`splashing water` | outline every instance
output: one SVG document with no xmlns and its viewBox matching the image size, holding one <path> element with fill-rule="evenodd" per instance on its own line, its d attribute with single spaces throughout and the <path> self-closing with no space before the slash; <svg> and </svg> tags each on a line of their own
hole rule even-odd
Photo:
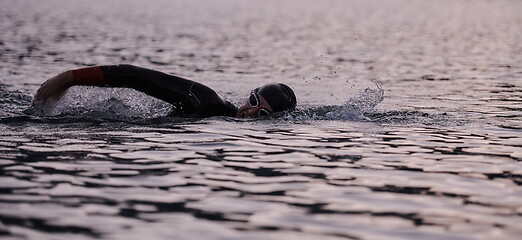
<svg viewBox="0 0 522 240">
<path fill-rule="evenodd" d="M 44 106 L 33 106 L 27 113 L 39 116 L 73 116 L 91 118 L 101 118 L 121 120 L 144 119 L 158 118 L 167 115 L 172 107 L 167 103 L 131 89 L 105 88 L 82 87 L 71 88 L 60 100 L 56 101 L 50 102 Z M 371 111 L 384 99 L 384 91 L 380 83 L 376 83 L 376 90 L 369 87 L 358 93 L 356 97 L 348 99 L 343 105 L 337 106 L 329 106 L 309 107 L 296 111 L 290 112 L 282 119 L 301 120 L 358 120 L 363 117 L 363 113 Z"/>
<path fill-rule="evenodd" d="M 50 102 L 45 105 L 34 105 L 22 112 L 32 117 L 41 117 L 54 119 L 56 117 L 63 120 L 64 117 L 71 121 L 85 120 L 90 121 L 108 120 L 137 122 L 148 121 L 154 119 L 167 122 L 187 121 L 184 119 L 173 119 L 168 116 L 172 109 L 172 105 L 131 89 L 82 87 L 71 88 L 60 100 Z M 245 121 L 254 121 L 268 119 L 278 121 L 303 122 L 322 120 L 370 122 L 382 124 L 389 124 L 435 126 L 462 125 L 469 122 L 468 120 L 460 119 L 447 113 L 431 114 L 419 111 L 377 110 L 374 108 L 384 100 L 384 90 L 381 83 L 375 82 L 376 88 L 367 87 L 341 105 L 319 106 L 304 106 L 292 111 L 274 114 L 267 118 L 253 119 L 245 119 Z M 30 96 L 25 95 L 25 101 L 20 107 L 26 107 L 30 102 Z M 16 114 L 5 113 L 3 117 L 8 117 L 19 114 L 20 108 Z M 7 94 L 16 96 L 21 94 L 15 92 Z"/>
<path fill-rule="evenodd" d="M 374 109 L 377 105 L 383 101 L 384 97 L 384 91 L 382 88 L 382 84 L 378 82 L 375 82 L 377 89 L 367 88 L 357 94 L 356 98 L 351 98 L 347 101 L 339 108 L 335 111 L 328 112 L 326 118 L 336 120 L 344 120 L 355 119 L 361 117 L 362 113 L 370 111 Z"/>
<path fill-rule="evenodd" d="M 368 120 L 364 115 L 365 113 L 372 112 L 376 106 L 384 100 L 384 90 L 381 83 L 375 82 L 377 88 L 375 89 L 368 87 L 360 92 L 354 97 L 347 100 L 344 104 L 336 106 L 309 106 L 292 112 L 288 112 L 284 117 L 285 120 L 298 121 L 321 120 L 350 120 L 354 121 L 361 120 Z"/>
<path fill-rule="evenodd" d="M 77 116 L 91 118 L 103 118 L 121 120 L 144 119 L 155 118 L 167 115 L 172 107 L 167 103 L 149 96 L 143 93 L 131 89 L 111 88 L 98 88 L 81 86 L 72 88 L 59 100 L 50 102 L 43 106 L 32 106 L 27 113 L 33 114 L 39 116 Z"/>
</svg>

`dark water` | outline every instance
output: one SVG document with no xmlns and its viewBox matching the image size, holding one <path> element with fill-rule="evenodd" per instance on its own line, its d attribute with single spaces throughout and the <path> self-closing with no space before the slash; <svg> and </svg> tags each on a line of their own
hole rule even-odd
<svg viewBox="0 0 522 240">
<path fill-rule="evenodd" d="M 0 6 L 0 237 L 4 239 L 401 239 L 519 239 L 522 233 L 522 14 L 521 1 L 408 1 L 238 1 L 126 1 L 2 0 Z M 251 88 L 273 81 L 285 82 L 295 88 L 300 106 L 296 111 L 264 119 L 244 120 L 229 118 L 191 119 L 168 118 L 169 105 L 129 89 L 72 88 L 62 100 L 47 107 L 45 115 L 36 114 L 29 104 L 40 83 L 61 71 L 85 66 L 128 63 L 164 71 L 200 81 L 238 104 Z"/>
</svg>

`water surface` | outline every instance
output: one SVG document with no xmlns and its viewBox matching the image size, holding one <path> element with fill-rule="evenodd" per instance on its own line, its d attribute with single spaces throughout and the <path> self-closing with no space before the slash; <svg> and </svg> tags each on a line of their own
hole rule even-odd
<svg viewBox="0 0 522 240">
<path fill-rule="evenodd" d="M 518 1 L 411 1 L 407 0 L 335 1 L 159 1 L 45 1 L 5 0 L 0 2 L 0 174 L 0 235 L 6 239 L 430 239 L 517 239 L 522 233 L 522 113 L 522 3 Z M 237 104 L 255 87 L 274 80 L 293 86 L 298 96 L 298 110 L 254 121 L 229 118 L 185 119 L 167 117 L 170 105 L 129 89 L 71 88 L 61 101 L 51 104 L 43 116 L 30 107 L 32 97 L 42 82 L 61 71 L 85 66 L 124 63 L 157 69 L 202 82 Z"/>
</svg>

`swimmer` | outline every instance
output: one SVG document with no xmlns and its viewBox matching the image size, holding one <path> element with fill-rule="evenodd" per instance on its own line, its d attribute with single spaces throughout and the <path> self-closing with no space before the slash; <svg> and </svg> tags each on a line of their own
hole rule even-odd
<svg viewBox="0 0 522 240">
<path fill-rule="evenodd" d="M 292 89 L 283 83 L 273 83 L 264 85 L 251 91 L 247 100 L 238 108 L 205 85 L 187 79 L 157 71 L 131 65 L 108 65 L 106 66 L 98 66 L 66 71 L 44 82 L 34 96 L 33 105 L 42 105 L 52 99 L 58 99 L 66 92 L 69 87 L 76 86 L 124 87 L 132 88 L 169 103 L 175 107 L 172 115 L 180 117 L 200 117 L 225 116 L 243 118 L 248 118 L 264 116 L 277 112 L 294 109 L 296 105 L 296 97 Z"/>
</svg>

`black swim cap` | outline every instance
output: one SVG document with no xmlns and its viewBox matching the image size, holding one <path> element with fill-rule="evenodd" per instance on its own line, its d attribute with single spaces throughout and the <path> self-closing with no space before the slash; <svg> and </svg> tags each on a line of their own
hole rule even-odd
<svg viewBox="0 0 522 240">
<path fill-rule="evenodd" d="M 296 107 L 296 97 L 292 89 L 288 86 L 284 84 L 280 83 L 270 83 L 272 84 L 267 84 L 257 89 L 257 91 L 268 103 L 274 112 L 282 111 L 294 108 Z"/>
</svg>

